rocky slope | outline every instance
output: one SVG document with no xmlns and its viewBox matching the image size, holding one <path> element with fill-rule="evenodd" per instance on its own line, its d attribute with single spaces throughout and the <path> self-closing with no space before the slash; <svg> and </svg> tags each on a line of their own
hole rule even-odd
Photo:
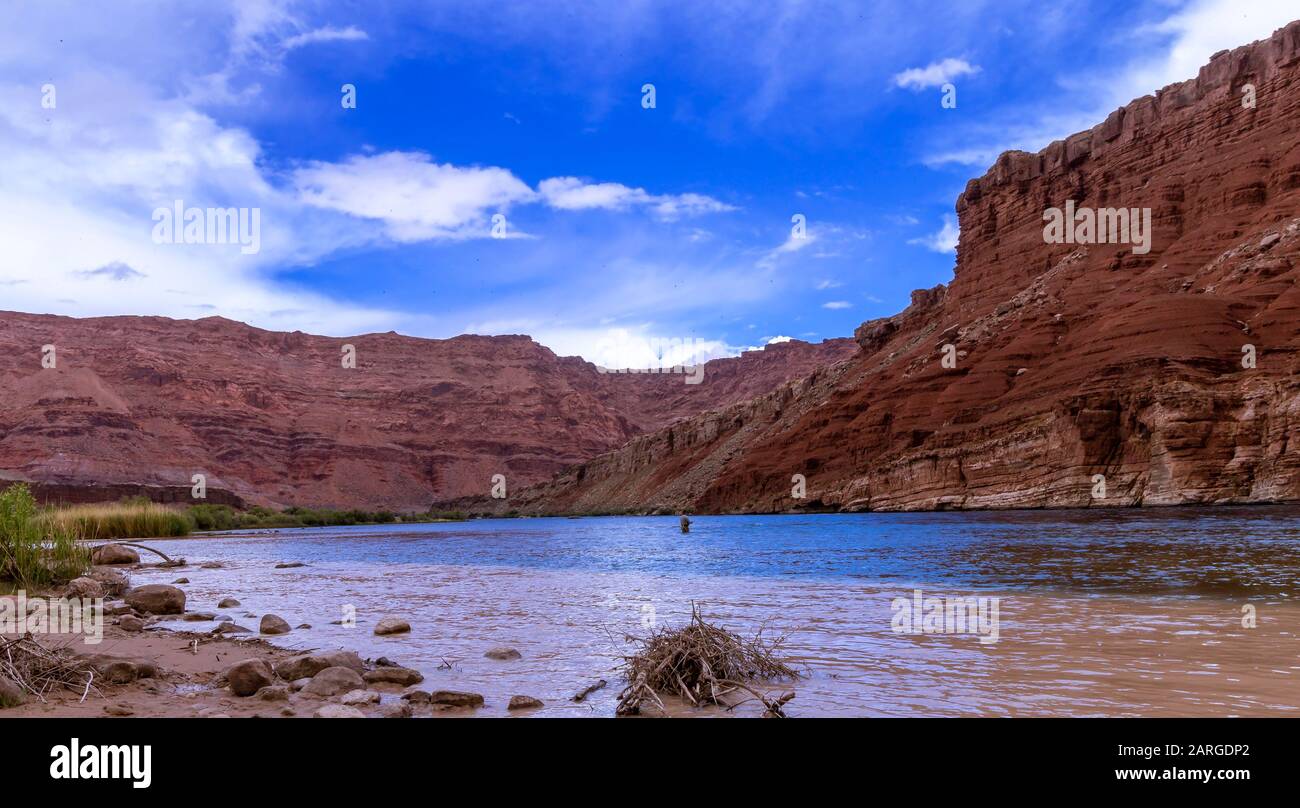
<svg viewBox="0 0 1300 808">
<path fill-rule="evenodd" d="M 553 481 L 481 508 L 544 512 L 631 510 L 778 511 L 805 508 L 880 510 L 1269 502 L 1300 499 L 1300 272 L 1300 27 L 1299 21 L 1252 45 L 1217 54 L 1196 78 L 1134 101 L 1094 127 L 1035 153 L 1007 152 L 956 200 L 961 233 L 953 282 L 913 294 L 912 305 L 899 315 L 860 326 L 855 357 L 752 400 L 676 423 L 567 471 Z M 1044 239 L 1044 212 L 1071 200 L 1081 207 L 1150 208 L 1154 228 L 1148 253 L 1126 244 L 1053 244 Z M 806 498 L 792 497 L 795 474 L 806 477 Z M 1242 104 L 1246 84 L 1255 85 L 1256 104 Z M 942 364 L 946 344 L 952 346 L 955 368 Z"/>
<path fill-rule="evenodd" d="M 436 500 L 490 491 L 492 475 L 505 474 L 508 490 L 549 478 L 562 468 L 623 445 L 629 438 L 699 412 L 745 400 L 855 352 L 851 339 L 831 340 L 815 345 L 796 341 L 705 364 L 703 383 L 688 386 L 680 374 L 605 374 L 578 358 L 561 358 L 525 336 L 462 336 L 445 340 L 418 339 L 389 333 L 337 338 L 265 331 L 217 317 L 191 321 L 152 317 L 73 318 L 0 312 L 0 478 L 33 481 L 46 500 L 89 501 L 142 493 L 162 501 L 188 501 L 192 474 L 206 474 L 210 502 L 425 510 Z M 42 345 L 55 345 L 56 368 L 42 368 Z M 356 368 L 342 368 L 342 345 L 356 348 Z"/>
</svg>

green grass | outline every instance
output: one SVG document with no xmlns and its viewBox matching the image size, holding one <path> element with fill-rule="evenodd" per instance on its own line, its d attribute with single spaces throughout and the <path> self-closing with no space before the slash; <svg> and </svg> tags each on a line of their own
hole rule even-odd
<svg viewBox="0 0 1300 808">
<path fill-rule="evenodd" d="M 90 566 L 90 550 L 81 541 L 82 536 L 74 524 L 48 519 L 49 513 L 40 511 L 27 485 L 13 484 L 0 493 L 0 580 L 8 581 L 21 588 L 34 590 L 73 578 L 85 572 Z"/>
<path fill-rule="evenodd" d="M 430 512 L 418 514 L 399 514 L 388 511 L 317 509 L 293 507 L 279 511 L 259 506 L 241 511 L 225 505 L 202 504 L 189 507 L 187 514 L 197 529 L 207 531 L 307 527 L 418 522 L 451 521 L 464 519 L 463 515 L 455 512 Z"/>
<path fill-rule="evenodd" d="M 114 503 L 78 505 L 48 510 L 42 517 L 45 522 L 64 531 L 75 533 L 89 541 L 98 542 L 137 538 L 174 537 L 188 535 L 194 528 L 193 522 L 184 512 L 151 502 L 141 497 Z"/>
</svg>

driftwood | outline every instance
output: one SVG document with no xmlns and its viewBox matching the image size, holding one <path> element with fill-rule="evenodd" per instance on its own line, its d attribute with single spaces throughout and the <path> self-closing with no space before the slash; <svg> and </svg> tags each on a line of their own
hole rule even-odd
<svg viewBox="0 0 1300 808">
<path fill-rule="evenodd" d="M 132 547 L 153 553 L 164 559 L 163 567 L 177 567 L 185 565 L 184 559 L 172 559 L 160 551 L 142 544 L 131 542 L 115 541 L 92 547 L 92 551 L 101 547 L 113 544 Z"/>
<path fill-rule="evenodd" d="M 604 679 L 600 679 L 582 691 L 573 696 L 572 701 L 579 703 L 584 701 L 590 694 L 603 688 L 609 683 Z"/>
<path fill-rule="evenodd" d="M 13 640 L 0 640 L 0 673 L 43 702 L 46 694 L 60 688 L 82 692 L 82 701 L 92 690 L 99 696 L 99 691 L 93 687 L 94 669 L 90 662 L 66 648 L 58 647 L 49 648 L 36 640 L 30 632 Z"/>
<path fill-rule="evenodd" d="M 738 704 L 725 699 L 732 693 L 744 691 L 763 703 L 769 717 L 786 717 L 782 707 L 796 696 L 792 691 L 774 699 L 747 683 L 757 681 L 795 680 L 800 674 L 776 655 L 784 637 L 764 642 L 761 629 L 753 640 L 745 640 L 724 628 L 708 624 L 693 603 L 690 623 L 679 629 L 660 629 L 643 638 L 627 636 L 625 640 L 640 644 L 639 651 L 625 657 L 621 668 L 629 683 L 619 696 L 617 715 L 639 715 L 643 706 L 653 705 L 663 712 L 664 706 L 659 694 L 678 697 L 695 706 L 710 704 L 734 708 Z"/>
</svg>

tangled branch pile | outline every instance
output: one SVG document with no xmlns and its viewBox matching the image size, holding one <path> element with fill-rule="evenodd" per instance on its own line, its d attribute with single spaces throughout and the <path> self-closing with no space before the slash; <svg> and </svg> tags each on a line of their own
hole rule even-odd
<svg viewBox="0 0 1300 808">
<path fill-rule="evenodd" d="M 769 643 L 764 641 L 761 629 L 753 640 L 747 641 L 726 629 L 707 623 L 693 603 L 691 620 L 684 628 L 655 630 L 646 638 L 626 637 L 627 641 L 640 643 L 640 650 L 624 659 L 621 669 L 629 683 L 619 696 L 618 715 L 638 715 L 644 705 L 653 704 L 663 711 L 660 693 L 679 697 L 695 705 L 714 704 L 734 707 L 723 698 L 737 691 L 744 691 L 764 704 L 768 715 L 784 718 L 782 708 L 795 694 L 790 692 L 774 699 L 750 686 L 748 682 L 759 681 L 794 680 L 800 675 L 778 657 L 777 652 L 784 639 L 779 638 Z"/>
<path fill-rule="evenodd" d="M 92 690 L 91 686 L 94 676 L 94 669 L 89 661 L 78 656 L 67 648 L 47 648 L 29 634 L 12 640 L 0 640 L 0 676 L 8 679 L 43 701 L 46 694 L 58 688 L 66 688 L 84 695 Z"/>
</svg>

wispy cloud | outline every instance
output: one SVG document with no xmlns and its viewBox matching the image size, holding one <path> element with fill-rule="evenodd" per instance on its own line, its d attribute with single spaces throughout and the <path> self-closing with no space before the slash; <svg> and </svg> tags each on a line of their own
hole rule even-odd
<svg viewBox="0 0 1300 808">
<path fill-rule="evenodd" d="M 940 86 L 960 76 L 977 74 L 982 69 L 977 65 L 973 65 L 964 59 L 947 58 L 940 61 L 931 63 L 923 67 L 907 69 L 893 76 L 894 86 L 917 91 Z"/>
<path fill-rule="evenodd" d="M 625 210 L 634 207 L 648 208 L 662 219 L 671 220 L 686 216 L 733 211 L 735 207 L 708 196 L 694 193 L 655 195 L 642 188 L 631 187 L 615 182 L 590 182 L 570 176 L 546 179 L 539 184 L 538 191 L 545 202 L 551 207 L 563 210 L 588 210 L 592 209 Z"/>
<path fill-rule="evenodd" d="M 286 51 L 312 44 L 339 41 L 354 41 L 365 40 L 369 38 L 366 32 L 354 26 L 349 26 L 345 28 L 337 28 L 327 26 L 291 36 L 282 41 L 282 45 Z"/>
<path fill-rule="evenodd" d="M 839 310 L 851 308 L 852 304 L 850 302 L 841 300 L 839 301 L 830 301 L 822 304 L 822 308 L 830 310 Z"/>
<path fill-rule="evenodd" d="M 938 231 L 919 238 L 908 240 L 909 244 L 922 246 L 932 251 L 942 253 L 951 253 L 955 252 L 960 233 L 959 228 L 954 218 L 950 215 L 945 215 L 943 219 L 943 225 Z"/>
</svg>

